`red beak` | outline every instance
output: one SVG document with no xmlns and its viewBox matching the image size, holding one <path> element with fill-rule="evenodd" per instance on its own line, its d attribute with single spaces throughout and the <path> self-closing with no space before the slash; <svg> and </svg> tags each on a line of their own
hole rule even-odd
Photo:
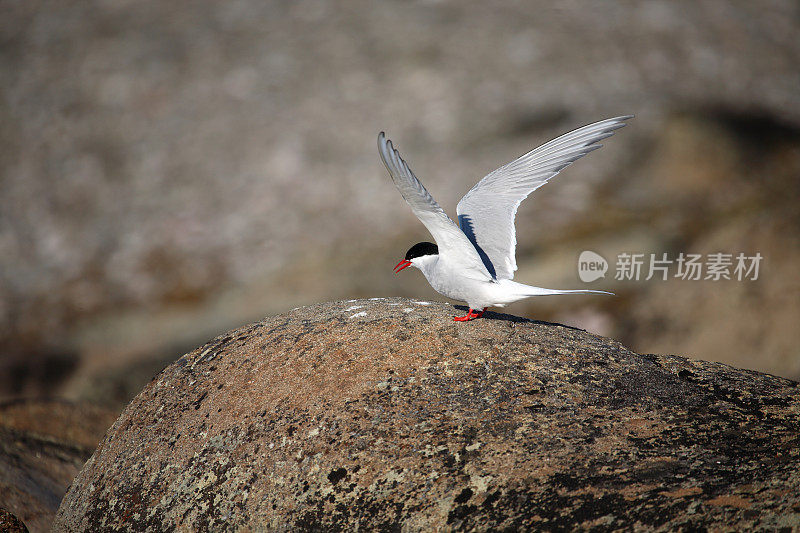
<svg viewBox="0 0 800 533">
<path fill-rule="evenodd" d="M 404 259 L 405 260 L 400 261 L 394 268 L 394 273 L 398 273 L 405 268 L 412 265 L 412 262 Z"/>
</svg>

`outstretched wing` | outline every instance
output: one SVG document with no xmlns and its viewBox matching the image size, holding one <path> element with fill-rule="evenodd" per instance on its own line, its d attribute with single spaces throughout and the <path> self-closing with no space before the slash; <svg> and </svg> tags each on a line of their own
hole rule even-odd
<svg viewBox="0 0 800 533">
<path fill-rule="evenodd" d="M 561 170 L 579 158 L 602 146 L 595 143 L 612 135 L 615 130 L 624 126 L 624 121 L 633 117 L 629 115 L 604 120 L 580 128 L 554 139 L 490 173 L 479 182 L 462 198 L 457 207 L 459 225 L 467 237 L 471 240 L 492 276 L 499 280 L 512 279 L 517 267 L 515 257 L 516 240 L 514 220 L 519 205 L 528 195 L 551 179 Z"/>
<path fill-rule="evenodd" d="M 381 157 L 394 183 L 414 213 L 432 235 L 439 249 L 439 254 L 459 262 L 460 266 L 477 279 L 491 279 L 476 249 L 464 233 L 448 216 L 416 177 L 382 131 L 378 137 L 378 146 Z"/>
</svg>

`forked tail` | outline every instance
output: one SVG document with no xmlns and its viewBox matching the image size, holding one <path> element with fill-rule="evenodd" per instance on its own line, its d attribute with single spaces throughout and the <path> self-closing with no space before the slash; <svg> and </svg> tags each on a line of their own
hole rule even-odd
<svg viewBox="0 0 800 533">
<path fill-rule="evenodd" d="M 572 294 L 599 294 L 614 295 L 614 293 L 600 290 L 578 289 L 568 290 L 550 289 L 526 285 L 509 280 L 504 280 L 499 283 L 506 285 L 506 287 L 509 291 L 524 297 L 533 296 L 549 295 Z"/>
<path fill-rule="evenodd" d="M 598 290 L 579 289 L 575 290 L 567 290 L 549 289 L 530 286 L 526 286 L 532 291 L 525 293 L 532 296 L 541 295 L 575 294 L 599 294 L 614 295 L 614 293 L 606 291 Z"/>
</svg>

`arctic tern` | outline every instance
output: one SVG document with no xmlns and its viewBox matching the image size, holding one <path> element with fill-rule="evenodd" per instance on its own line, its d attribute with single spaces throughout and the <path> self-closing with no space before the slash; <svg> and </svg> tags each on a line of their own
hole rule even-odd
<svg viewBox="0 0 800 533">
<path fill-rule="evenodd" d="M 602 146 L 597 142 L 610 136 L 634 115 L 627 115 L 596 122 L 567 133 L 542 145 L 488 174 L 466 193 L 457 206 L 458 226 L 451 220 L 418 179 L 382 131 L 378 137 L 379 153 L 394 183 L 414 213 L 434 238 L 435 243 L 421 242 L 411 247 L 394 269 L 395 274 L 409 266 L 418 268 L 437 292 L 451 299 L 466 302 L 470 309 L 465 316 L 453 317 L 458 322 L 481 317 L 488 307 L 500 307 L 532 296 L 564 294 L 611 293 L 593 290 L 559 290 L 536 287 L 514 282 L 516 237 L 514 219 L 520 203 L 532 192 L 544 184 L 577 159 Z"/>
</svg>

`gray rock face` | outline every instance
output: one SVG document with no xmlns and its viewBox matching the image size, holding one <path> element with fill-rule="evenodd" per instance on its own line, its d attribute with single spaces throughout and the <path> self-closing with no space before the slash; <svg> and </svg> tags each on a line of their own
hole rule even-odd
<svg viewBox="0 0 800 533">
<path fill-rule="evenodd" d="M 57 514 L 54 530 L 229 530 L 243 528 L 289 530 L 393 529 L 408 530 L 562 529 L 575 527 L 672 529 L 711 526 L 740 529 L 800 526 L 800 388 L 791 380 L 673 356 L 640 355 L 611 340 L 568 327 L 493 313 L 467 324 L 452 322 L 453 308 L 444 304 L 387 299 L 337 302 L 298 309 L 224 334 L 176 361 L 146 387 L 123 412 L 71 486 Z"/>
</svg>

